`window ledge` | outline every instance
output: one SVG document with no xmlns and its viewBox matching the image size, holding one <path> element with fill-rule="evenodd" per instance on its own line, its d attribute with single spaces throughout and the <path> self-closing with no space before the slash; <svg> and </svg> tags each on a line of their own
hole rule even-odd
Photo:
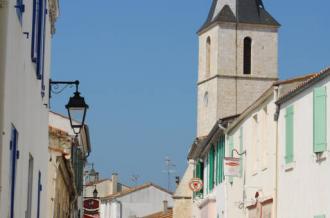
<svg viewBox="0 0 330 218">
<path fill-rule="evenodd" d="M 293 162 L 287 163 L 286 163 L 284 167 L 284 171 L 289 172 L 287 171 L 292 171 L 295 167 L 296 166 L 296 162 L 294 160 Z"/>
<path fill-rule="evenodd" d="M 330 152 L 330 151 L 326 150 L 328 151 L 314 153 L 313 156 L 316 161 L 316 162 L 320 163 L 326 160 L 327 158 L 328 160 L 328 156 Z"/>
<path fill-rule="evenodd" d="M 216 196 L 212 193 L 213 194 L 208 194 L 205 198 L 201 199 L 198 201 L 196 201 L 197 205 L 200 209 L 202 208 L 210 202 L 216 202 Z"/>
</svg>

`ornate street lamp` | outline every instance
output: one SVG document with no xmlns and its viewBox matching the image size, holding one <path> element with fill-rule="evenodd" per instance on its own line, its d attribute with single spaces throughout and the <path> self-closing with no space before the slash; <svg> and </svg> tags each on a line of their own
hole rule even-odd
<svg viewBox="0 0 330 218">
<path fill-rule="evenodd" d="M 70 97 L 68 104 L 65 106 L 68 111 L 69 119 L 70 119 L 70 123 L 74 133 L 77 134 L 79 134 L 84 125 L 85 121 L 86 114 L 87 110 L 89 107 L 86 103 L 83 97 L 81 97 L 79 91 L 78 93 L 78 89 L 74 94 L 74 96 L 72 97 Z"/>
<path fill-rule="evenodd" d="M 93 192 L 93 197 L 96 198 L 97 198 L 98 194 L 98 192 L 96 188 L 96 185 L 95 188 Z"/>
<path fill-rule="evenodd" d="M 70 97 L 68 104 L 65 106 L 68 111 L 68 114 L 70 122 L 71 127 L 76 135 L 80 133 L 82 128 L 83 128 L 85 121 L 87 109 L 90 107 L 86 104 L 84 97 L 80 97 L 80 93 L 78 90 L 79 82 L 78 80 L 74 81 L 54 81 L 50 80 L 49 83 L 49 98 L 51 98 L 51 93 L 59 94 L 60 93 L 68 86 L 72 87 L 74 84 L 76 87 L 76 91 L 74 92 L 74 96 Z M 66 85 L 61 90 L 57 91 L 54 91 L 58 89 L 59 89 L 59 85 Z M 52 89 L 52 85 L 54 85 L 55 90 Z"/>
</svg>

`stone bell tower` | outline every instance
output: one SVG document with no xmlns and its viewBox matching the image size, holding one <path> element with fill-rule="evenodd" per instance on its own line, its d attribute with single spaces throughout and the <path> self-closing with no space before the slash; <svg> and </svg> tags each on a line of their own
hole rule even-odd
<svg viewBox="0 0 330 218">
<path fill-rule="evenodd" d="M 278 29 L 280 25 L 266 10 L 263 4 L 262 0 L 213 0 L 209 14 L 206 21 L 198 31 L 199 41 L 199 58 L 197 108 L 197 137 L 207 135 L 215 123 L 218 119 L 242 113 L 245 109 L 257 99 L 272 83 L 278 79 Z"/>
</svg>

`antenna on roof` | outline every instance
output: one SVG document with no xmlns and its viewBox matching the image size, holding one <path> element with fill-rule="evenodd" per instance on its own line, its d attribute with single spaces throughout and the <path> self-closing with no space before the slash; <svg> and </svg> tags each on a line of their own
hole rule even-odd
<svg viewBox="0 0 330 218">
<path fill-rule="evenodd" d="M 176 166 L 168 156 L 166 156 L 165 159 L 165 167 L 166 169 L 162 171 L 165 173 L 167 173 L 168 177 L 168 189 L 170 192 L 171 185 L 170 187 L 171 179 L 171 174 L 175 173 L 176 172 L 174 168 L 176 167 Z"/>
</svg>

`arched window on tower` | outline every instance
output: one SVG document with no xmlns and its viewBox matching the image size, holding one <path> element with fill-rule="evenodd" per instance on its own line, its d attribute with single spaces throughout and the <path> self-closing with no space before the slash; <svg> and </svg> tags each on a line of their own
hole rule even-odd
<svg viewBox="0 0 330 218">
<path fill-rule="evenodd" d="M 251 74 L 251 55 L 252 39 L 250 37 L 246 37 L 245 39 L 244 37 L 244 50 L 243 71 L 244 74 Z"/>
<path fill-rule="evenodd" d="M 210 64 L 211 60 L 210 62 L 211 56 L 211 41 L 210 37 L 208 37 L 206 43 L 206 75 L 209 76 L 210 74 L 210 68 L 211 62 Z"/>
</svg>

